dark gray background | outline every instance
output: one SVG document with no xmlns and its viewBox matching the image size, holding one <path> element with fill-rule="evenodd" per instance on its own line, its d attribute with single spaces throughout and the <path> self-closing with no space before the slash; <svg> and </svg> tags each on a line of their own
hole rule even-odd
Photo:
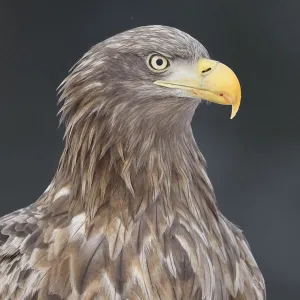
<svg viewBox="0 0 300 300">
<path fill-rule="evenodd" d="M 224 62 L 234 70 L 240 79 L 243 95 L 241 108 L 235 119 L 231 121 L 229 107 L 213 105 L 200 105 L 193 121 L 194 132 L 198 143 L 208 162 L 208 172 L 216 191 L 218 201 L 222 211 L 230 220 L 242 227 L 266 279 L 268 299 L 299 299 L 300 288 L 299 267 L 299 214 L 300 122 L 299 118 L 300 70 L 300 34 L 299 1 L 208 0 L 114 1 L 6 1 L 2 0 L 0 10 L 0 142 L 0 184 L 1 189 L 0 214 L 4 214 L 34 202 L 47 186 L 55 171 L 62 148 L 63 128 L 58 130 L 56 88 L 66 75 L 70 67 L 94 44 L 121 31 L 141 25 L 160 24 L 174 26 L 191 34 L 205 45 L 213 58 Z"/>
</svg>

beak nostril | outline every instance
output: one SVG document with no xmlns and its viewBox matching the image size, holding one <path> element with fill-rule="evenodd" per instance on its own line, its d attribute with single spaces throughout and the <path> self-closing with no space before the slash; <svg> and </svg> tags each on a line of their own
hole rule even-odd
<svg viewBox="0 0 300 300">
<path fill-rule="evenodd" d="M 212 68 L 208 68 L 204 70 L 200 73 L 205 73 L 210 71 L 211 69 Z"/>
</svg>

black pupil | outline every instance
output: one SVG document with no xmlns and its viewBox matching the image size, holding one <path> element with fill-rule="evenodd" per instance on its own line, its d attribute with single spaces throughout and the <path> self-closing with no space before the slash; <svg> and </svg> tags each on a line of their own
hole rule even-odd
<svg viewBox="0 0 300 300">
<path fill-rule="evenodd" d="M 158 66 L 162 66 L 163 64 L 163 60 L 162 59 L 158 59 L 157 58 L 156 63 Z"/>
</svg>

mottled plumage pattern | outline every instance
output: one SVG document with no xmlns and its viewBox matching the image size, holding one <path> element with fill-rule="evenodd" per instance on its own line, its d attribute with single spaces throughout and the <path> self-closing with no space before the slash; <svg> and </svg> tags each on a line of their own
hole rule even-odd
<svg viewBox="0 0 300 300">
<path fill-rule="evenodd" d="M 194 140 L 190 124 L 194 111 L 199 103 L 197 99 L 178 97 L 178 91 L 164 89 L 153 85 L 153 81 L 164 75 L 151 73 L 145 62 L 146 57 L 154 51 L 166 55 L 179 67 L 208 55 L 204 47 L 190 36 L 176 29 L 163 26 L 149 26 L 135 29 L 115 36 L 95 46 L 81 59 L 61 86 L 61 121 L 66 124 L 65 148 L 56 174 L 51 184 L 37 202 L 26 208 L 0 218 L 0 299 L 10 300 L 49 299 L 100 299 L 107 300 L 116 299 L 239 300 L 265 300 L 264 281 L 241 230 L 227 220 L 217 208 L 213 190 L 205 170 L 205 162 Z"/>
</svg>

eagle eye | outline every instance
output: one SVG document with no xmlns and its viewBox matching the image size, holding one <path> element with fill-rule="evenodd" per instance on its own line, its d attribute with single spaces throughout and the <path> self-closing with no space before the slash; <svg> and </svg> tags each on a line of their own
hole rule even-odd
<svg viewBox="0 0 300 300">
<path fill-rule="evenodd" d="M 161 72 L 165 70 L 170 64 L 168 60 L 164 56 L 156 54 L 152 54 L 154 55 L 150 55 L 150 56 L 148 59 L 148 65 L 151 70 L 157 72 Z"/>
</svg>

